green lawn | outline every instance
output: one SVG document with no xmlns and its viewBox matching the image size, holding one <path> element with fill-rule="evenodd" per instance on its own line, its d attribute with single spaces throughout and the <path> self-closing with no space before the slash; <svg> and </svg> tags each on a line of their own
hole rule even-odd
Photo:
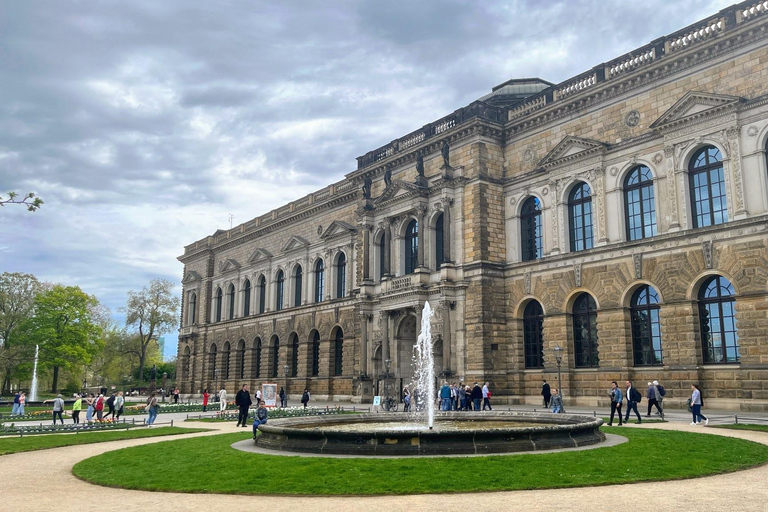
<svg viewBox="0 0 768 512">
<path fill-rule="evenodd" d="M 229 445 L 252 436 L 248 432 L 179 440 L 123 449 L 109 453 L 111 457 L 95 457 L 80 462 L 72 468 L 75 475 L 90 482 L 108 486 L 138 489 L 203 493 L 323 495 L 358 495 L 466 492 L 587 486 L 689 478 L 744 469 L 768 461 L 768 446 L 742 440 L 706 434 L 612 427 L 604 431 L 626 436 L 630 441 L 617 446 L 576 452 L 459 458 L 341 459 L 262 455 L 235 450 Z M 174 469 L 175 479 L 159 479 L 152 477 L 159 461 Z"/>
<path fill-rule="evenodd" d="M 129 439 L 185 434 L 204 431 L 207 429 L 198 429 L 174 427 L 160 427 L 151 429 L 139 428 L 135 429 L 109 432 L 91 432 L 72 434 L 58 434 L 21 437 L 8 437 L 0 438 L 0 455 L 68 446 L 97 443 Z"/>
<path fill-rule="evenodd" d="M 762 424 L 731 424 L 727 425 L 710 425 L 709 428 L 733 429 L 737 430 L 758 431 L 764 432 L 768 432 L 768 425 Z"/>
</svg>

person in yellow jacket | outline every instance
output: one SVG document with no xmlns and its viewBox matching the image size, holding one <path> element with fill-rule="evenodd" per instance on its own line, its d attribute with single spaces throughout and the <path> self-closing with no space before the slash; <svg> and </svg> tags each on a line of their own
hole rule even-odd
<svg viewBox="0 0 768 512">
<path fill-rule="evenodd" d="M 72 418 L 74 424 L 79 424 L 79 415 L 82 408 L 82 399 L 80 395 L 77 395 L 75 401 L 72 406 Z"/>
</svg>

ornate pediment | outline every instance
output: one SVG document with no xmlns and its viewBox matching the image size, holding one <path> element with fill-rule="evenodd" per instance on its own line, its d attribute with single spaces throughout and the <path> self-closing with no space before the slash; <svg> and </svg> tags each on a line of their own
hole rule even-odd
<svg viewBox="0 0 768 512">
<path fill-rule="evenodd" d="M 390 186 L 386 188 L 382 194 L 374 200 L 374 206 L 402 198 L 418 196 L 423 195 L 426 189 L 417 185 L 400 180 L 393 180 Z"/>
<path fill-rule="evenodd" d="M 676 127 L 683 124 L 697 121 L 704 118 L 722 114 L 731 111 L 743 100 L 739 97 L 691 91 L 687 93 L 649 127 L 659 131 L 666 129 Z"/>
<path fill-rule="evenodd" d="M 229 258 L 220 261 L 218 266 L 221 273 L 233 271 L 239 269 L 241 266 L 236 260 Z"/>
<path fill-rule="evenodd" d="M 182 284 L 189 284 L 194 282 L 201 281 L 201 277 L 197 272 L 193 271 L 188 271 L 185 275 L 182 280 Z"/>
<path fill-rule="evenodd" d="M 287 241 L 282 248 L 282 253 L 294 251 L 300 249 L 305 249 L 309 245 L 308 241 L 301 237 L 296 235 L 291 235 Z"/>
<path fill-rule="evenodd" d="M 608 145 L 599 141 L 572 136 L 567 136 L 559 143 L 538 163 L 538 167 L 548 168 L 547 169 L 570 163 L 585 158 L 604 153 L 608 149 Z"/>
<path fill-rule="evenodd" d="M 328 227 L 321 235 L 321 239 L 325 240 L 343 237 L 351 235 L 357 231 L 355 226 L 345 222 L 336 220 L 331 223 Z"/>
<path fill-rule="evenodd" d="M 248 260 L 248 263 L 256 263 L 269 260 L 274 256 L 270 252 L 261 248 L 257 248 L 251 255 Z"/>
</svg>

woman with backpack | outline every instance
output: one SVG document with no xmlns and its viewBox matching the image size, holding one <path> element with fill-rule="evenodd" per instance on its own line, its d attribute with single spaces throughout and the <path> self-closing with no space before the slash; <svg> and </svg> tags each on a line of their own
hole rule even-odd
<svg viewBox="0 0 768 512">
<path fill-rule="evenodd" d="M 307 387 L 305 389 L 302 396 L 301 401 L 304 407 L 305 410 L 310 400 L 310 394 Z"/>
<path fill-rule="evenodd" d="M 148 413 L 147 425 L 152 426 L 157 416 L 159 410 L 159 406 L 155 391 L 154 393 L 153 391 L 150 396 L 147 400 L 147 404 L 145 409 Z"/>
<path fill-rule="evenodd" d="M 124 401 L 123 392 L 119 391 L 115 397 L 115 401 L 114 406 L 116 410 L 116 419 L 119 420 L 120 416 L 124 413 Z"/>
<path fill-rule="evenodd" d="M 91 424 L 93 418 L 94 410 L 94 396 L 92 393 L 86 397 L 87 410 L 86 413 L 86 422 Z"/>
</svg>

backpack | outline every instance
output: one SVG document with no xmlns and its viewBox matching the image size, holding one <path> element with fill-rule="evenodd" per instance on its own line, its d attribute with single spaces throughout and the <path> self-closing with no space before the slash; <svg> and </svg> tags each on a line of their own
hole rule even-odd
<svg viewBox="0 0 768 512">
<path fill-rule="evenodd" d="M 666 395 L 666 392 L 663 386 L 659 385 L 657 386 L 659 393 L 662 397 Z"/>
<path fill-rule="evenodd" d="M 634 402 L 640 403 L 642 399 L 642 396 L 640 392 L 634 387 L 632 387 L 631 390 L 632 391 L 631 395 L 630 400 Z"/>
</svg>

